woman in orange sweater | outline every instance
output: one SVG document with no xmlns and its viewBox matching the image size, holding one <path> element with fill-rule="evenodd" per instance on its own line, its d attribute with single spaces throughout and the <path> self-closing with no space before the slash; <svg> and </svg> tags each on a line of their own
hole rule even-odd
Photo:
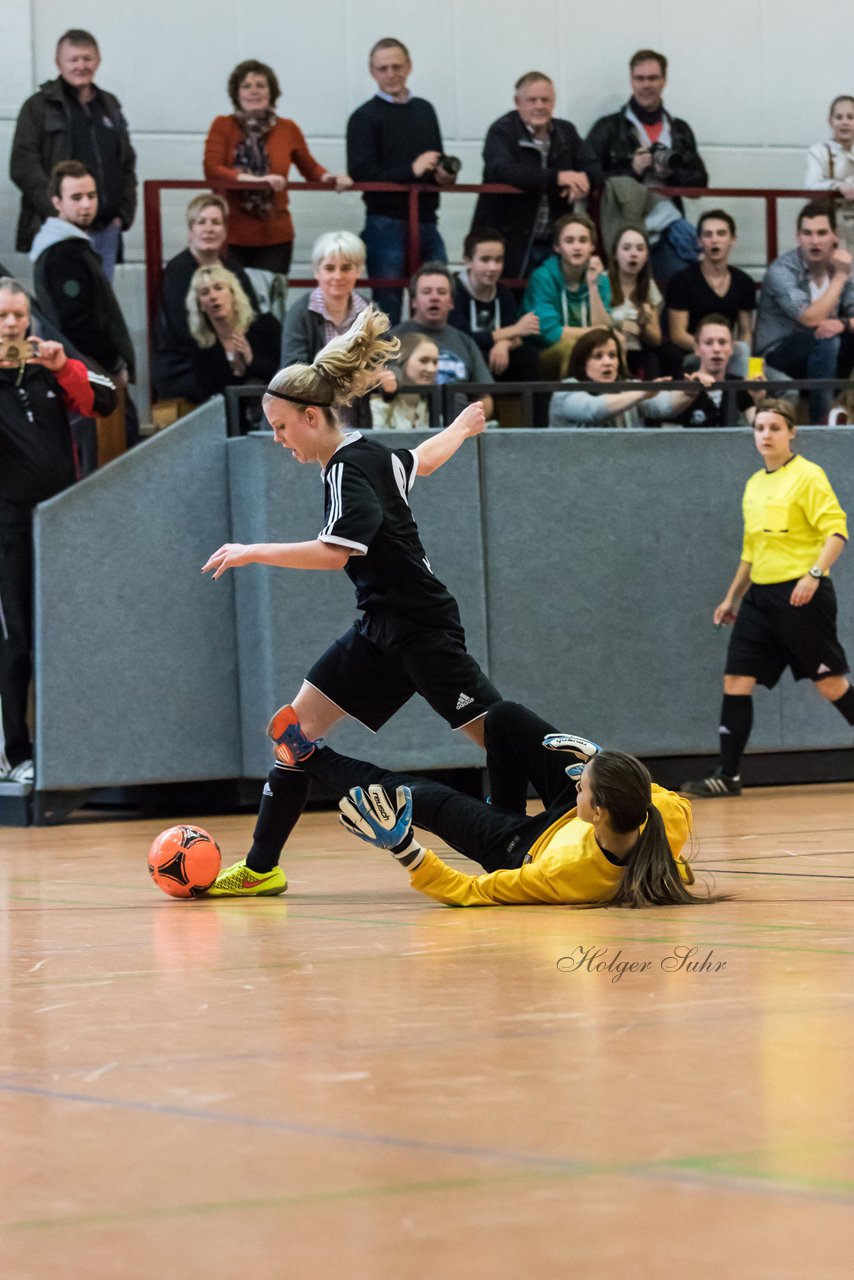
<svg viewBox="0 0 854 1280">
<path fill-rule="evenodd" d="M 295 232 L 289 209 L 286 180 L 293 164 L 307 181 L 334 183 L 339 192 L 353 185 L 349 176 L 330 173 L 311 155 L 301 130 L 294 121 L 277 117 L 274 109 L 281 90 L 274 70 L 257 60 L 242 61 L 229 76 L 228 92 L 235 109 L 231 115 L 215 117 L 205 143 L 204 170 L 207 180 L 231 180 L 246 183 L 246 191 L 227 191 L 229 207 L 229 255 L 243 265 L 286 275 L 289 269 Z"/>
</svg>

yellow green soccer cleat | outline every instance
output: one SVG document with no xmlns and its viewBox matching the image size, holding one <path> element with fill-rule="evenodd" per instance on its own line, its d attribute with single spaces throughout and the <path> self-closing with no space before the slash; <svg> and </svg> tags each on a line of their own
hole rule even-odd
<svg viewBox="0 0 854 1280">
<path fill-rule="evenodd" d="M 258 873 L 248 868 L 243 860 L 223 869 L 205 896 L 214 897 L 241 897 L 272 896 L 284 893 L 287 888 L 287 881 L 283 870 L 279 865 L 269 872 Z"/>
</svg>

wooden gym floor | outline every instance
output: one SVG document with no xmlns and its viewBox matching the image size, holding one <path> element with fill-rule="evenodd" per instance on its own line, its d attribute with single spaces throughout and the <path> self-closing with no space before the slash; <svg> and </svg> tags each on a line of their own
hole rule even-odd
<svg viewBox="0 0 854 1280">
<path fill-rule="evenodd" d="M 180 902 L 163 897 L 147 880 L 145 850 L 162 822 L 81 821 L 60 828 L 1 831 L 0 894 L 4 987 L 1 1058 L 0 1275 L 5 1280 L 286 1277 L 290 1280 L 525 1280 L 529 1277 L 611 1280 L 848 1279 L 854 1254 L 854 995 L 854 810 L 850 785 L 770 790 L 695 805 L 699 866 L 739 899 L 727 904 L 634 913 L 537 907 L 451 910 L 417 896 L 389 857 L 351 841 L 327 813 L 306 815 L 288 851 L 289 893 L 278 900 Z M 219 839 L 228 862 L 243 854 L 253 818 L 203 819 Z M 602 960 L 637 968 L 596 970 Z"/>
</svg>

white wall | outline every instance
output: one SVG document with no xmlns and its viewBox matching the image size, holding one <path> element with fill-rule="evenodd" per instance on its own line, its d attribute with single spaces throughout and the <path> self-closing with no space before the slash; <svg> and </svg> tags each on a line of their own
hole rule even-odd
<svg viewBox="0 0 854 1280">
<path fill-rule="evenodd" d="M 798 187 L 803 179 L 803 150 L 825 136 L 828 103 L 837 93 L 854 93 L 851 0 L 812 0 L 807 11 L 795 0 L 584 0 L 316 0 L 312 5 L 289 0 L 150 0 L 139 6 L 112 0 L 9 0 L 0 7 L 0 41 L 4 69 L 0 90 L 0 262 L 28 277 L 28 263 L 12 251 L 19 194 L 8 179 L 8 155 L 17 111 L 24 98 L 54 73 L 55 38 L 71 25 L 94 31 L 104 58 L 98 80 L 121 98 L 137 150 L 140 178 L 200 177 L 204 138 L 212 116 L 230 110 L 225 88 L 229 71 L 241 59 L 255 56 L 275 66 L 284 88 L 278 109 L 300 123 L 317 158 L 334 170 L 345 167 L 344 131 L 348 114 L 374 90 L 366 65 L 368 47 L 377 39 L 391 34 L 407 42 L 413 57 L 412 91 L 435 102 L 448 150 L 463 158 L 465 180 L 479 181 L 481 141 L 490 122 L 512 106 L 512 85 L 520 74 L 537 67 L 556 80 L 559 112 L 585 133 L 599 115 L 616 109 L 628 95 L 627 59 L 638 46 L 660 48 L 672 61 L 666 104 L 694 127 L 713 185 Z M 333 224 L 360 230 L 362 201 L 351 195 L 294 197 L 297 267 L 306 263 L 313 236 Z M 764 262 L 764 220 L 756 203 L 728 200 L 741 231 L 736 259 L 749 268 Z M 441 220 L 452 258 L 458 257 L 474 198 L 447 197 Z M 183 240 L 183 193 L 164 201 L 166 255 L 178 249 Z M 143 246 L 141 214 L 126 240 L 129 262 L 142 264 Z M 141 267 L 128 266 L 118 287 L 125 298 L 138 291 Z M 782 207 L 781 247 L 790 248 L 793 207 Z"/>
</svg>

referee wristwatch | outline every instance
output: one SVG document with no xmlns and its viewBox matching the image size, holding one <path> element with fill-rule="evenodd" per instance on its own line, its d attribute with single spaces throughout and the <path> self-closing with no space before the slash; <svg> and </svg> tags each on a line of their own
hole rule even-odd
<svg viewBox="0 0 854 1280">
<path fill-rule="evenodd" d="M 809 569 L 808 573 L 811 577 L 815 579 L 821 579 L 824 575 L 824 571 L 818 566 L 814 566 Z"/>
</svg>

